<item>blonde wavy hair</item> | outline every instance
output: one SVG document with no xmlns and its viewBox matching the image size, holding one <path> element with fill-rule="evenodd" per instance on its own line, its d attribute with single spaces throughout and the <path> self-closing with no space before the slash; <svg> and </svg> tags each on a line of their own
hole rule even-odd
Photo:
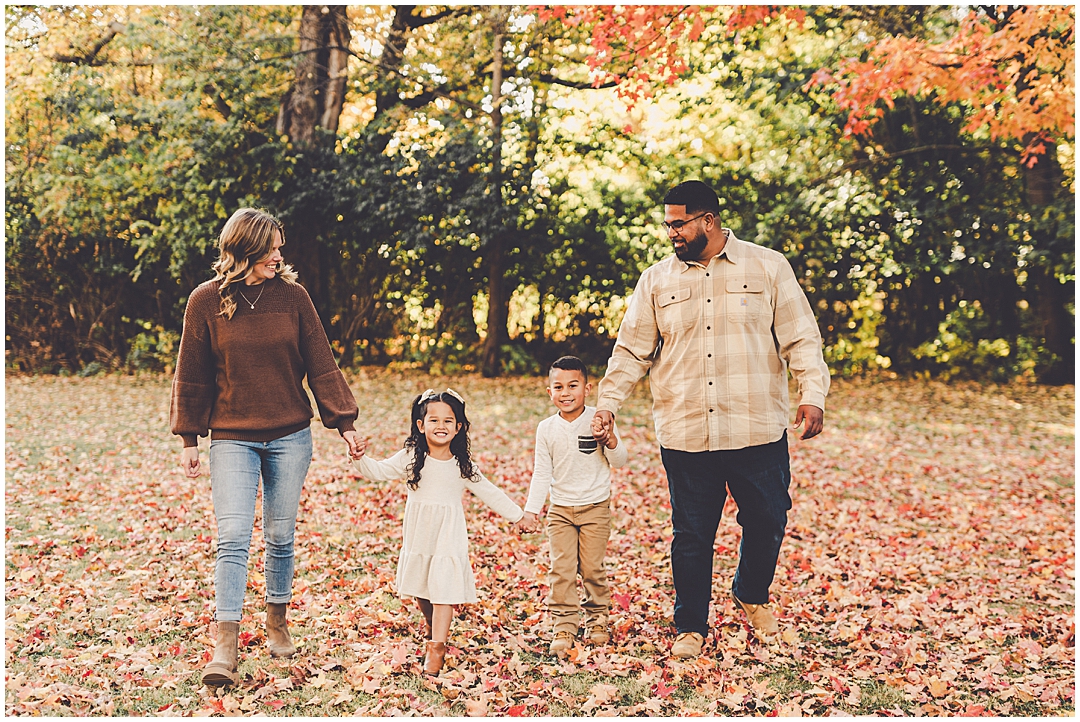
<svg viewBox="0 0 1080 722">
<path fill-rule="evenodd" d="M 240 208 L 225 223 L 219 237 L 219 257 L 212 267 L 216 274 L 214 280 L 220 280 L 219 294 L 222 298 L 219 315 L 231 320 L 237 307 L 235 299 L 238 284 L 242 284 L 251 273 L 253 266 L 271 255 L 275 236 L 279 233 L 283 244 L 285 240 L 284 228 L 281 223 L 267 212 L 253 208 Z M 290 265 L 283 265 L 278 270 L 278 275 L 287 283 L 297 283 L 297 274 Z"/>
</svg>

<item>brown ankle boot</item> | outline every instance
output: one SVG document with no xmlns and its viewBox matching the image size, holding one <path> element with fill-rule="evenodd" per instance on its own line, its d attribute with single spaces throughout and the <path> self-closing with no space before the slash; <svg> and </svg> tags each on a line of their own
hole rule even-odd
<svg viewBox="0 0 1080 722">
<path fill-rule="evenodd" d="M 296 652 L 296 648 L 292 641 L 287 628 L 286 612 L 288 607 L 288 603 L 267 603 L 266 621 L 267 643 L 271 657 L 292 657 Z"/>
<path fill-rule="evenodd" d="M 218 687 L 234 685 L 239 682 L 238 667 L 238 653 L 237 649 L 239 626 L 239 622 L 219 621 L 217 637 L 213 659 L 205 666 L 202 678 L 203 684 L 209 687 Z"/>
<path fill-rule="evenodd" d="M 427 641 L 423 673 L 430 676 L 437 676 L 441 670 L 444 660 L 446 646 L 444 642 Z"/>
</svg>

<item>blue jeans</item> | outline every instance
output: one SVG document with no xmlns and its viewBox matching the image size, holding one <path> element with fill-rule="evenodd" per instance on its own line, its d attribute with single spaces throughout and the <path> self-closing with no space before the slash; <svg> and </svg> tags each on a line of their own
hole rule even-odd
<svg viewBox="0 0 1080 722">
<path fill-rule="evenodd" d="M 209 455 L 213 502 L 218 532 L 215 578 L 216 616 L 217 621 L 240 621 L 247 582 L 247 569 L 260 476 L 263 484 L 263 534 L 266 548 L 265 571 L 267 603 L 286 603 L 291 600 L 294 565 L 293 545 L 300 495 L 312 455 L 311 432 L 308 428 L 269 442 L 212 440 Z"/>
<path fill-rule="evenodd" d="M 729 489 L 739 508 L 737 520 L 743 531 L 738 566 L 731 589 L 741 601 L 753 604 L 767 603 L 791 502 L 789 494 L 790 472 L 786 432 L 777 442 L 734 450 L 711 451 L 694 453 L 661 448 L 661 456 L 668 478 L 674 535 L 671 547 L 671 563 L 676 594 L 674 620 L 677 631 L 707 634 L 709 607 L 711 601 L 714 541 Z"/>
</svg>

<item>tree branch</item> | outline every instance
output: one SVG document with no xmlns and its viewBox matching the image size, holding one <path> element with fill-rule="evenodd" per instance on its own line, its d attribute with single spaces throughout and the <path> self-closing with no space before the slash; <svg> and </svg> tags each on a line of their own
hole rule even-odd
<svg viewBox="0 0 1080 722">
<path fill-rule="evenodd" d="M 467 6 L 449 7 L 432 15 L 424 16 L 417 15 L 415 11 L 420 8 L 417 6 L 398 6 L 399 13 L 402 8 L 408 7 L 409 11 L 404 21 L 410 29 L 416 29 L 439 21 L 445 18 L 463 16 L 475 10 Z"/>
<path fill-rule="evenodd" d="M 979 153 L 988 151 L 988 148 L 975 148 L 961 145 L 949 144 L 932 144 L 905 149 L 891 153 L 878 154 L 871 158 L 860 159 L 848 162 L 833 172 L 810 180 L 807 185 L 814 186 L 824 183 L 849 171 L 857 170 L 871 166 L 892 161 L 901 157 L 931 151 L 952 151 L 962 153 Z"/>
<path fill-rule="evenodd" d="M 106 33 L 88 52 L 83 55 L 57 55 L 52 57 L 56 62 L 73 63 L 80 65 L 100 66 L 104 61 L 97 61 L 96 57 L 106 45 L 114 39 L 116 35 L 123 31 L 124 25 L 116 21 L 112 21 L 109 25 Z"/>
<path fill-rule="evenodd" d="M 590 82 L 584 81 L 573 81 L 561 79 L 554 76 L 549 73 L 540 73 L 532 77 L 541 82 L 552 84 L 575 89 L 596 89 L 616 87 L 618 83 L 614 81 L 609 81 L 598 85 L 594 85 Z"/>
</svg>

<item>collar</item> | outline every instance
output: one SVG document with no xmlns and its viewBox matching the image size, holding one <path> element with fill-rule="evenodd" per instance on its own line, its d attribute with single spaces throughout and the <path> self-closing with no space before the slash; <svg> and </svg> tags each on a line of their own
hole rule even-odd
<svg viewBox="0 0 1080 722">
<path fill-rule="evenodd" d="M 680 272 L 686 272 L 691 266 L 706 269 L 715 262 L 719 263 L 721 259 L 725 258 L 732 263 L 738 265 L 739 252 L 738 245 L 741 241 L 735 237 L 734 233 L 728 228 L 722 227 L 723 232 L 726 234 L 727 240 L 723 250 L 718 254 L 712 257 L 708 262 L 704 264 L 698 261 L 685 261 Z"/>
</svg>

